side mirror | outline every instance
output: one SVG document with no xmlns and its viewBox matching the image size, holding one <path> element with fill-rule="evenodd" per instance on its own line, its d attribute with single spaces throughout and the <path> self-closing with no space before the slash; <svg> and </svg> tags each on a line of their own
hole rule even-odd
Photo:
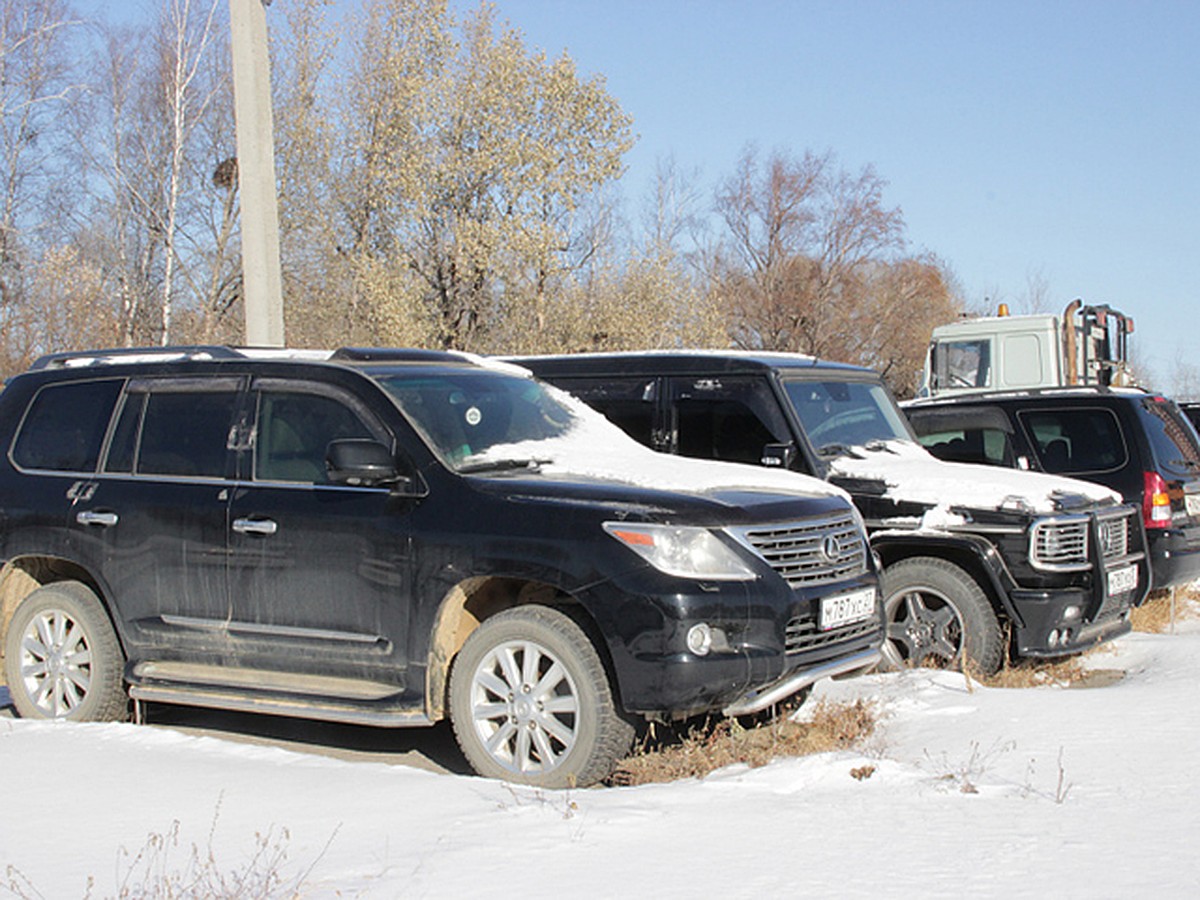
<svg viewBox="0 0 1200 900">
<path fill-rule="evenodd" d="M 411 479 L 400 475 L 394 458 L 388 448 L 380 442 L 367 439 L 345 439 L 331 442 L 327 447 L 325 463 L 329 479 L 332 483 L 356 486 L 372 486 L 387 483 L 396 483 L 403 488 L 411 484 Z"/>
<path fill-rule="evenodd" d="M 792 443 L 771 443 L 764 446 L 760 460 L 761 465 L 774 468 L 792 469 L 795 462 L 796 456 L 796 446 Z"/>
</svg>

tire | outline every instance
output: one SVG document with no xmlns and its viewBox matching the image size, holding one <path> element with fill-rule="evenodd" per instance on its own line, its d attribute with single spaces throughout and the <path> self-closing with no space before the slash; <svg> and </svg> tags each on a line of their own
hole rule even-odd
<svg viewBox="0 0 1200 900">
<path fill-rule="evenodd" d="M 633 727 L 616 709 L 608 675 L 590 639 L 574 621 L 561 612 L 547 607 L 527 606 L 510 609 L 484 621 L 468 639 L 453 664 L 450 680 L 450 715 L 456 738 L 468 762 L 480 775 L 548 788 L 585 787 L 606 778 L 632 745 Z"/>
<path fill-rule="evenodd" d="M 127 718 L 128 699 L 123 687 L 123 655 L 108 616 L 95 594 L 80 582 L 59 582 L 34 590 L 16 607 L 5 638 L 5 675 L 13 705 L 20 717 L 32 719 L 63 719 L 75 721 L 115 721 Z"/>
<path fill-rule="evenodd" d="M 882 578 L 887 633 L 883 648 L 885 669 L 892 670 L 929 664 L 945 668 L 966 668 L 984 675 L 994 675 L 1001 667 L 1005 654 L 1004 639 L 996 613 L 980 585 L 963 568 L 941 559 L 917 557 L 900 561 L 884 570 Z"/>
</svg>

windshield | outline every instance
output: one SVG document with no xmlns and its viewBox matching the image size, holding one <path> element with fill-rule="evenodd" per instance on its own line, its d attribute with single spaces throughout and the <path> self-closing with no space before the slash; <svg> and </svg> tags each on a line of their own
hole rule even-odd
<svg viewBox="0 0 1200 900">
<path fill-rule="evenodd" d="M 499 448 L 505 445 L 544 441 L 563 436 L 575 422 L 574 414 L 542 384 L 532 379 L 494 370 L 482 369 L 478 371 L 457 370 L 444 373 L 387 373 L 375 376 L 378 383 L 389 393 L 436 454 L 450 467 L 458 471 L 469 471 L 483 467 L 481 456 L 487 454 L 487 468 L 512 468 L 547 461 L 530 456 L 528 443 L 521 458 L 505 458 Z"/>
<path fill-rule="evenodd" d="M 787 380 L 783 384 L 810 442 L 820 456 L 831 457 L 843 454 L 853 447 L 859 447 L 890 440 L 913 440 L 903 416 L 884 387 L 879 383 L 834 381 Z"/>
</svg>

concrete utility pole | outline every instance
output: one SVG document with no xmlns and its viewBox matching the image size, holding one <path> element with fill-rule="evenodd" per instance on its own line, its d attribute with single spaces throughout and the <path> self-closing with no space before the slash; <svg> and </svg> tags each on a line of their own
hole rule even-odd
<svg viewBox="0 0 1200 900">
<path fill-rule="evenodd" d="M 282 347 L 284 343 L 281 278 L 269 58 L 266 31 L 265 8 L 272 0 L 229 0 L 231 28 L 239 187 L 241 194 L 243 289 L 246 341 L 249 346 Z"/>
</svg>

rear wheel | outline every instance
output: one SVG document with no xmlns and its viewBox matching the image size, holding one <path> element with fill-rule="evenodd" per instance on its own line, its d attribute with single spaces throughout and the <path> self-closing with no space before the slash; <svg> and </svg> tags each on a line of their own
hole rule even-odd
<svg viewBox="0 0 1200 900">
<path fill-rule="evenodd" d="M 885 667 L 891 669 L 925 665 L 950 668 L 968 667 L 989 676 L 999 670 L 1004 658 L 1003 636 L 996 614 L 984 591 L 966 571 L 950 562 L 935 558 L 913 558 L 900 561 L 884 570 L 882 581 L 888 634 L 883 649 Z"/>
<path fill-rule="evenodd" d="M 481 775 L 551 788 L 588 786 L 606 777 L 631 746 L 634 728 L 617 711 L 609 678 L 593 644 L 581 628 L 565 614 L 547 607 L 528 606 L 510 609 L 485 621 L 467 640 L 454 663 L 450 681 L 450 713 L 456 737 L 469 763 Z"/>
<path fill-rule="evenodd" d="M 5 643 L 5 675 L 14 707 L 22 717 L 40 719 L 65 719 L 81 721 L 111 721 L 125 718 L 128 704 L 122 681 L 124 660 L 114 630 L 96 595 L 80 582 L 59 582 L 35 590 L 19 604 L 10 622 Z"/>
</svg>

